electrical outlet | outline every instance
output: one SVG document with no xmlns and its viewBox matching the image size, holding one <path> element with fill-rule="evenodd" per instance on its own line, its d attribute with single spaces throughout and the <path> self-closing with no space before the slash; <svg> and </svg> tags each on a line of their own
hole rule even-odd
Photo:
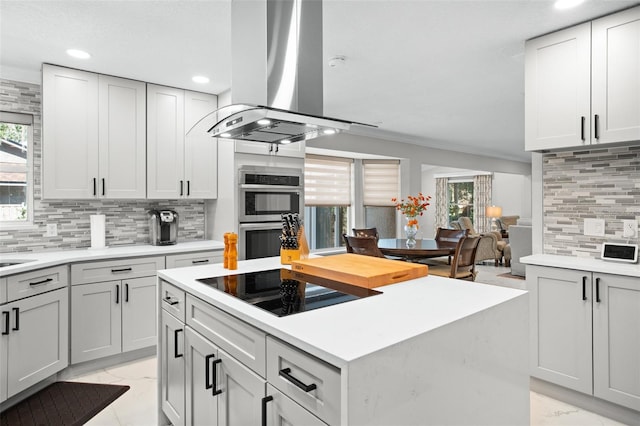
<svg viewBox="0 0 640 426">
<path fill-rule="evenodd" d="M 637 236 L 638 223 L 637 220 L 623 220 L 623 237 L 628 238 L 636 238 Z"/>
<path fill-rule="evenodd" d="M 604 219 L 584 219 L 584 235 L 589 236 L 605 236 L 605 223 Z"/>
<path fill-rule="evenodd" d="M 57 224 L 53 223 L 54 224 L 47 224 L 46 227 L 46 232 L 45 236 L 49 237 L 53 237 L 58 235 L 57 230 Z"/>
</svg>

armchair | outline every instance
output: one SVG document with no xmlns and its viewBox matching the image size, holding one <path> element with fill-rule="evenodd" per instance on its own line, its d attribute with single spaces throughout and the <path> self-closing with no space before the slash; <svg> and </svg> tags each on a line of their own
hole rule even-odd
<svg viewBox="0 0 640 426">
<path fill-rule="evenodd" d="M 470 218 L 464 216 L 457 219 L 461 229 L 468 229 L 468 236 L 481 236 L 476 255 L 476 263 L 485 260 L 494 260 L 495 266 L 497 266 L 502 263 L 503 251 L 507 244 L 502 238 L 500 231 L 494 231 L 481 234 L 477 233 Z"/>
</svg>

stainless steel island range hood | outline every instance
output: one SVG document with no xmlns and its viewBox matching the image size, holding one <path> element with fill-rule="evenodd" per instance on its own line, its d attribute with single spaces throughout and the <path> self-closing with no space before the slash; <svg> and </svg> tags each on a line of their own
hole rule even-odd
<svg viewBox="0 0 640 426">
<path fill-rule="evenodd" d="M 207 131 L 213 137 L 278 144 L 297 142 L 348 130 L 352 124 L 364 124 L 323 116 L 322 0 L 231 0 L 232 73 L 230 104 L 213 112 L 198 122 L 188 133 Z"/>
</svg>

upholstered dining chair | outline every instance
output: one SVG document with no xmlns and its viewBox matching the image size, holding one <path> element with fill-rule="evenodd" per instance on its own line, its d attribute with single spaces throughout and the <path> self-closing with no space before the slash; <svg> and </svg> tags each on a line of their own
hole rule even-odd
<svg viewBox="0 0 640 426">
<path fill-rule="evenodd" d="M 479 241 L 481 236 L 467 236 L 462 238 L 457 242 L 455 253 L 450 265 L 430 265 L 428 272 L 431 275 L 474 281 L 477 274 L 475 267 L 475 259 Z"/>
<path fill-rule="evenodd" d="M 373 228 L 360 228 L 362 229 L 353 228 L 353 235 L 357 237 L 374 237 L 377 241 L 379 238 L 379 234 L 376 227 L 371 227 Z"/>
<path fill-rule="evenodd" d="M 361 237 L 344 235 L 345 239 L 347 243 L 347 250 L 349 253 L 349 247 L 352 249 L 351 253 L 383 258 L 387 257 L 380 251 L 377 244 L 378 244 L 376 237 Z"/>
</svg>

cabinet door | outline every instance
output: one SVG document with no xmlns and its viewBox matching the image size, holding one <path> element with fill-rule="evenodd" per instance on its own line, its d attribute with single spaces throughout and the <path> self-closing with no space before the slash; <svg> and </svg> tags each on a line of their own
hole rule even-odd
<svg viewBox="0 0 640 426">
<path fill-rule="evenodd" d="M 121 314 L 122 290 L 120 281 L 110 281 L 98 283 L 71 286 L 71 360 L 73 364 L 121 353 Z"/>
<path fill-rule="evenodd" d="M 209 199 L 217 199 L 217 149 L 218 139 L 212 137 L 206 133 L 193 132 L 185 135 L 185 176 L 186 184 L 185 195 L 190 198 Z M 185 96 L 185 134 L 189 131 L 198 121 L 217 108 L 217 96 L 208 94 L 186 91 Z"/>
<path fill-rule="evenodd" d="M 161 406 L 164 413 L 174 426 L 185 425 L 185 419 L 184 415 L 185 409 L 185 387 L 184 324 L 163 309 L 161 313 L 161 345 L 159 349 L 160 377 L 159 383 L 160 389 Z"/>
<path fill-rule="evenodd" d="M 640 140 L 640 6 L 632 9 L 593 21 L 592 36 L 592 96 L 594 120 L 597 115 L 598 134 L 593 137 L 593 143 L 604 143 Z"/>
<path fill-rule="evenodd" d="M 146 347 L 157 345 L 157 317 L 156 313 L 157 305 L 156 276 L 125 280 L 122 283 L 123 289 L 122 302 L 122 351 L 124 352 Z"/>
<path fill-rule="evenodd" d="M 43 199 L 86 199 L 95 198 L 97 194 L 98 164 L 98 75 L 91 73 L 44 64 L 43 69 L 43 178 Z"/>
<path fill-rule="evenodd" d="M 215 376 L 214 372 L 217 371 L 218 350 L 213 344 L 191 329 L 187 328 L 185 334 L 186 360 L 186 385 L 185 412 L 186 424 L 194 426 L 203 425 L 217 425 L 218 405 L 219 395 L 213 385 Z"/>
<path fill-rule="evenodd" d="M 99 147 L 100 151 L 99 160 L 99 197 L 123 199 L 140 199 L 145 198 L 146 192 L 146 86 L 144 82 L 128 80 L 109 76 L 99 75 Z"/>
<path fill-rule="evenodd" d="M 184 96 L 183 90 L 147 84 L 147 198 L 154 199 L 175 199 L 183 196 L 186 192 L 186 185 L 184 178 Z"/>
<path fill-rule="evenodd" d="M 550 382 L 588 394 L 592 394 L 592 322 L 591 273 L 569 270 L 528 265 L 526 275 L 530 301 L 531 315 L 531 358 L 531 375 Z"/>
<path fill-rule="evenodd" d="M 590 60 L 591 22 L 580 25 L 526 42 L 525 51 L 525 149 L 529 151 L 581 146 L 590 144 L 590 89 Z"/>
<path fill-rule="evenodd" d="M 219 426 L 248 425 L 255 425 L 260 424 L 262 399 L 265 395 L 267 382 L 223 351 L 219 350 L 220 363 L 217 367 L 217 388 L 222 391 L 218 405 Z"/>
<path fill-rule="evenodd" d="M 271 385 L 267 383 L 267 396 L 273 398 L 262 408 L 266 411 L 267 425 L 289 425 L 324 426 L 326 424 L 294 401 L 279 391 Z"/>
<path fill-rule="evenodd" d="M 594 386 L 594 395 L 640 412 L 640 285 L 638 278 L 634 278 L 603 274 L 594 274 L 595 283 L 593 318 Z"/>
<path fill-rule="evenodd" d="M 7 396 L 11 397 L 68 366 L 68 326 L 69 322 L 68 297 L 68 287 L 14 302 L 6 306 L 1 310 L 10 312 L 10 328 L 8 338 L 8 344 L 7 357 L 2 359 L 8 365 L 6 378 L 8 379 Z"/>
<path fill-rule="evenodd" d="M 235 152 L 242 153 L 266 155 L 277 155 L 283 157 L 289 157 L 304 158 L 305 154 L 305 142 L 299 142 L 286 145 L 270 144 L 261 142 L 241 141 L 235 141 Z M 225 143 L 224 139 L 221 143 Z"/>
</svg>

